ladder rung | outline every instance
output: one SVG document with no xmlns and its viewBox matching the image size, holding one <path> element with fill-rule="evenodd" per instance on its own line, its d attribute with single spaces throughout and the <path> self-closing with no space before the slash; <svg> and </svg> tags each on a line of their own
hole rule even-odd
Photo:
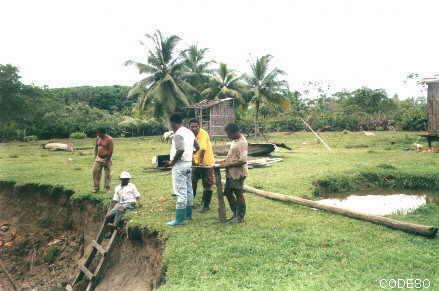
<svg viewBox="0 0 439 291">
<path fill-rule="evenodd" d="M 87 287 L 87 290 L 92 290 L 96 282 L 95 281 L 101 271 L 105 258 L 105 254 L 110 251 L 113 243 L 118 233 L 116 224 L 111 223 L 107 223 L 103 222 L 101 226 L 97 235 L 96 240 L 92 240 L 91 243 L 92 249 L 86 260 L 78 263 L 79 270 L 72 284 L 65 287 L 67 291 L 73 291 L 73 286 L 81 279 L 83 275 L 90 281 Z M 97 251 L 98 252 L 103 255 L 102 256 L 94 275 L 85 265 L 89 265 L 95 257 Z M 104 238 L 104 231 L 108 230 L 108 228 L 112 230 L 112 233 L 108 244 L 105 249 L 100 243 Z"/>
<path fill-rule="evenodd" d="M 89 280 L 92 280 L 94 278 L 94 274 L 84 265 L 81 263 L 79 263 L 79 268 Z"/>
<path fill-rule="evenodd" d="M 94 240 L 92 240 L 91 243 L 94 248 L 100 253 L 103 255 L 106 255 L 104 254 L 108 251 L 105 248 Z"/>
</svg>

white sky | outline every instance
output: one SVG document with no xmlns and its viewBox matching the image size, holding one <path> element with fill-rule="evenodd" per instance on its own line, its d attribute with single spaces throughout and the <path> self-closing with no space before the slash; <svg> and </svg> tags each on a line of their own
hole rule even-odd
<svg viewBox="0 0 439 291">
<path fill-rule="evenodd" d="M 434 73 L 439 71 L 439 40 L 437 36 L 439 0 L 301 0 L 297 1 L 225 0 L 98 1 L 84 0 L 69 1 L 51 0 L 26 1 L 20 0 L 1 0 L 0 5 L 0 63 L 10 63 L 19 66 L 24 81 L 52 87 L 86 85 L 133 84 L 139 77 L 135 69 L 122 65 L 129 58 L 141 60 L 145 52 L 139 44 L 145 33 L 150 33 L 157 29 L 182 36 L 182 47 L 196 42 L 201 46 L 211 48 L 211 57 L 226 63 L 242 72 L 246 72 L 249 58 L 268 53 L 274 55 L 276 64 L 288 73 L 287 78 L 293 89 L 302 88 L 303 82 L 313 80 L 331 84 L 334 89 L 355 88 L 362 86 L 385 89 L 403 96 L 417 94 L 415 86 L 404 85 L 403 80 L 409 72 Z"/>
</svg>

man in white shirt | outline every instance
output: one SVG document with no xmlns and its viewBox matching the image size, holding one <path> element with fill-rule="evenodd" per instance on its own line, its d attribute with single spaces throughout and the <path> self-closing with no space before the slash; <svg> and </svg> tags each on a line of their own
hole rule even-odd
<svg viewBox="0 0 439 291">
<path fill-rule="evenodd" d="M 120 176 L 121 184 L 116 186 L 112 201 L 110 208 L 111 209 L 108 213 L 106 219 L 107 222 L 111 221 L 114 217 L 114 224 L 119 225 L 122 217 L 125 212 L 133 210 L 140 207 L 140 194 L 137 189 L 135 185 L 129 182 L 131 178 L 130 172 L 123 171 Z"/>
<path fill-rule="evenodd" d="M 172 178 L 174 191 L 177 197 L 176 208 L 176 218 L 166 224 L 173 226 L 184 224 L 185 220 L 192 220 L 193 193 L 191 177 L 192 165 L 192 161 L 194 149 L 195 137 L 192 131 L 182 125 L 182 117 L 177 114 L 173 114 L 170 118 L 171 127 L 174 133 L 170 153 L 170 158 L 171 160 L 168 165 L 172 168 Z"/>
</svg>

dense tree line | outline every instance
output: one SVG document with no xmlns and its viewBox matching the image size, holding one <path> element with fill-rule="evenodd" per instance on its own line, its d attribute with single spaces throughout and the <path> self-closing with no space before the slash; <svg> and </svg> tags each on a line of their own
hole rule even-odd
<svg viewBox="0 0 439 291">
<path fill-rule="evenodd" d="M 352 91 L 342 91 L 331 94 L 319 87 L 315 96 L 302 97 L 301 93 L 290 89 L 285 79 L 286 73 L 272 65 L 273 56 L 269 55 L 260 56 L 251 61 L 247 73 L 241 74 L 226 64 L 208 58 L 208 49 L 193 45 L 188 48 L 179 48 L 180 37 L 173 35 L 163 35 L 159 30 L 151 35 L 147 35 L 147 55 L 144 63 L 130 60 L 125 63 L 137 68 L 143 78 L 131 87 L 123 86 L 87 86 L 52 89 L 23 84 L 20 79 L 18 69 L 12 65 L 0 65 L 0 139 L 21 139 L 32 134 L 40 138 L 66 137 L 75 132 L 93 135 L 97 127 L 104 126 L 115 136 L 130 136 L 158 134 L 165 130 L 167 117 L 173 111 L 183 111 L 188 118 L 192 115 L 183 109 L 188 105 L 203 99 L 219 99 L 231 96 L 237 100 L 236 115 L 241 126 L 249 133 L 257 134 L 261 131 L 291 131 L 304 129 L 302 119 L 307 121 L 315 130 L 387 130 L 391 129 L 412 130 L 425 130 L 427 120 L 426 98 L 417 99 L 411 98 L 401 100 L 396 96 L 389 97 L 383 89 L 360 88 Z"/>
<path fill-rule="evenodd" d="M 308 122 L 315 129 L 321 131 L 334 131 L 349 130 L 353 131 L 364 130 L 403 130 L 414 131 L 425 130 L 427 125 L 427 106 L 425 98 L 408 98 L 401 100 L 395 96 L 390 98 L 384 90 L 376 90 L 368 88 L 361 88 L 350 92 L 346 91 L 337 92 L 328 96 L 317 96 L 312 99 L 302 99 L 299 92 L 286 92 L 285 95 L 290 103 L 291 110 L 284 111 L 264 106 L 261 111 L 263 118 L 262 129 L 266 131 L 292 131 L 304 129 L 302 118 Z M 249 125 L 252 113 L 250 109 L 241 119 L 242 126 L 246 126 L 247 131 L 253 131 Z"/>
<path fill-rule="evenodd" d="M 159 134 L 165 129 L 158 121 L 137 117 L 133 112 L 133 105 L 135 101 L 127 98 L 129 88 L 121 86 L 111 86 L 93 87 L 89 86 L 69 88 L 49 89 L 30 85 L 26 85 L 21 82 L 18 69 L 11 65 L 0 65 L 0 139 L 23 139 L 27 136 L 35 135 L 39 138 L 46 139 L 56 137 L 68 137 L 75 132 L 81 132 L 92 137 L 98 127 L 105 127 L 109 129 L 110 133 L 116 136 L 126 135 L 127 136 L 138 135 Z"/>
<path fill-rule="evenodd" d="M 131 87 L 115 85 L 113 86 L 99 86 L 95 87 L 91 86 L 85 86 L 65 88 L 56 88 L 50 90 L 53 94 L 63 99 L 67 104 L 73 103 L 82 102 L 87 104 L 92 107 L 109 111 L 110 112 L 115 112 L 130 113 L 134 104 L 137 100 L 126 98 Z"/>
</svg>

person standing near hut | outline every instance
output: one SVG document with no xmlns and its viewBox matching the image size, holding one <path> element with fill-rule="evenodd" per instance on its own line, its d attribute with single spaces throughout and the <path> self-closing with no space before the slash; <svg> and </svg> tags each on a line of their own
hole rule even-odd
<svg viewBox="0 0 439 291">
<path fill-rule="evenodd" d="M 111 170 L 112 162 L 111 160 L 113 152 L 113 140 L 111 136 L 106 134 L 106 128 L 97 128 L 97 136 L 94 153 L 94 163 L 92 171 L 93 181 L 94 186 L 93 189 L 93 193 L 97 193 L 100 188 L 100 183 L 102 171 L 103 169 L 105 173 L 104 184 L 104 189 L 106 192 L 110 192 L 111 180 Z"/>
<path fill-rule="evenodd" d="M 248 175 L 247 159 L 248 153 L 248 144 L 246 138 L 241 134 L 238 125 L 231 123 L 225 126 L 225 131 L 228 137 L 232 141 L 226 159 L 222 161 L 217 161 L 218 164 L 226 169 L 226 181 L 224 189 L 224 195 L 226 196 L 233 214 L 233 216 L 227 221 L 231 223 L 239 223 L 243 222 L 246 211 L 246 205 L 243 193 L 244 181 Z"/>
<path fill-rule="evenodd" d="M 199 212 L 207 212 L 210 208 L 210 204 L 212 196 L 212 186 L 215 180 L 215 174 L 213 169 L 214 159 L 214 155 L 212 146 L 209 135 L 205 130 L 200 127 L 200 122 L 196 119 L 192 119 L 190 122 L 190 128 L 194 135 L 199 148 L 195 153 L 193 157 L 194 167 L 192 170 L 192 184 L 194 199 L 197 191 L 197 185 L 199 180 L 202 179 L 203 188 L 202 201 L 203 205 Z"/>
<path fill-rule="evenodd" d="M 173 188 L 177 197 L 175 219 L 167 223 L 168 225 L 173 226 L 184 224 L 184 220 L 191 220 L 192 218 L 193 192 L 191 175 L 192 169 L 192 162 L 194 149 L 195 137 L 192 131 L 182 125 L 182 120 L 181 116 L 177 114 L 173 114 L 170 118 L 171 127 L 174 133 L 170 153 L 170 160 L 167 165 L 172 168 L 172 174 Z"/>
</svg>

